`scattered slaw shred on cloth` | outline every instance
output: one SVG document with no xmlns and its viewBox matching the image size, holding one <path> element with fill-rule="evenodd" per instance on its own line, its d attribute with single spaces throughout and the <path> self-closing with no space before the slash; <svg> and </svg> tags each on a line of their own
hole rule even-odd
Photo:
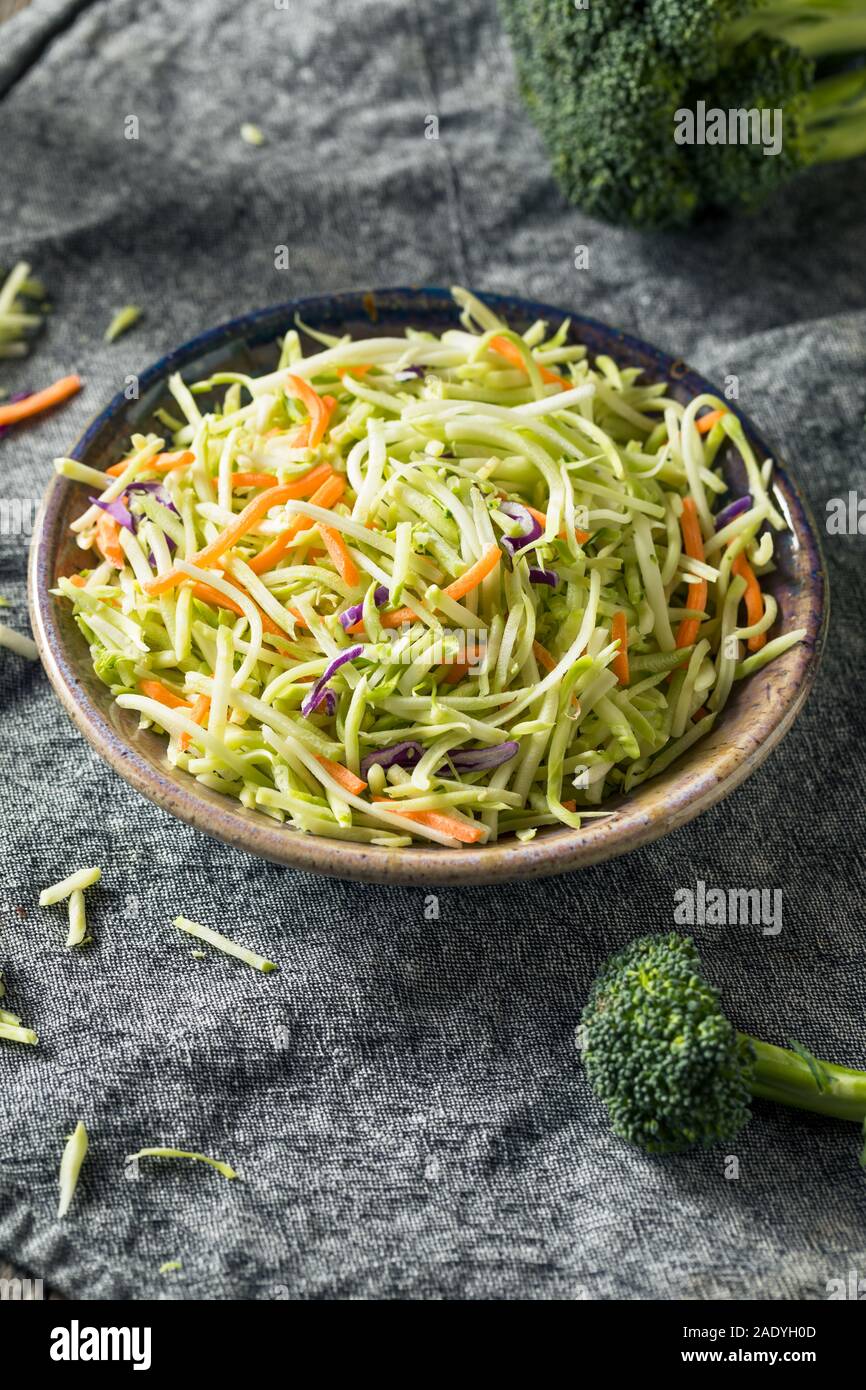
<svg viewBox="0 0 866 1390">
<path fill-rule="evenodd" d="M 463 327 L 437 335 L 409 330 L 404 338 L 336 339 L 298 325 L 285 336 L 277 369 L 259 378 L 226 372 L 193 384 L 169 380 L 176 410 L 157 412 L 162 433 L 133 436 L 128 454 L 104 475 L 74 460 L 56 460 L 57 471 L 87 487 L 90 503 L 72 526 L 87 563 L 57 584 L 88 642 L 95 670 L 122 706 L 167 734 L 167 758 L 195 778 L 300 832 L 395 847 L 426 841 L 453 848 L 604 816 L 606 800 L 654 776 L 711 729 L 734 685 L 802 638 L 802 629 L 769 637 L 778 609 L 759 582 L 773 567 L 773 533 L 786 525 L 768 493 L 772 462 L 755 458 L 739 421 L 721 398 L 700 394 L 685 406 L 605 356 L 591 362 L 566 323 L 551 337 L 541 321 L 519 336 L 468 291 L 455 289 Z M 732 498 L 715 460 L 727 442 L 740 452 L 749 494 Z M 304 357 L 299 327 L 322 348 Z"/>
</svg>

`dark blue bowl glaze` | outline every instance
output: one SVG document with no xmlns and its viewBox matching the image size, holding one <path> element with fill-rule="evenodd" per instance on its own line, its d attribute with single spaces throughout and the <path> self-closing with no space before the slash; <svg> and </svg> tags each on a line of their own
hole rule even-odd
<svg viewBox="0 0 866 1390">
<path fill-rule="evenodd" d="M 47 673 L 71 717 L 98 752 L 139 791 L 181 819 L 234 845 L 278 862 L 344 878 L 415 884 L 481 883 L 558 873 L 621 854 L 680 826 L 730 792 L 761 763 L 794 721 L 814 680 L 825 638 L 829 603 L 827 578 L 814 522 L 790 475 L 745 415 L 735 409 L 759 458 L 775 457 L 774 496 L 792 529 L 776 539 L 778 569 L 766 586 L 779 602 L 778 630 L 805 627 L 807 639 L 748 680 L 738 684 L 714 731 L 659 777 L 612 803 L 613 819 L 587 823 L 583 830 L 549 829 L 527 844 L 515 840 L 457 850 L 417 847 L 398 850 L 326 840 L 297 833 L 204 787 L 166 763 L 163 737 L 137 728 L 137 715 L 120 710 L 90 669 L 87 647 L 66 606 L 49 595 L 59 575 L 79 569 L 81 556 L 67 529 L 86 504 L 86 489 L 57 477 L 50 483 L 31 547 L 30 601 L 33 629 Z M 459 324 L 459 313 L 446 289 L 402 287 L 321 295 L 255 311 L 203 333 L 156 362 L 139 376 L 139 399 L 130 401 L 120 392 L 89 426 L 70 454 L 101 470 L 121 457 L 131 433 L 154 428 L 153 409 L 171 403 L 165 384 L 176 370 L 192 381 L 220 369 L 262 373 L 276 366 L 277 340 L 299 317 L 314 329 L 357 337 L 401 334 L 407 326 L 439 332 Z M 517 297 L 487 294 L 480 297 L 519 332 L 541 317 L 554 329 L 570 317 L 572 340 L 584 343 L 592 356 L 606 353 L 624 366 L 639 366 L 650 380 L 666 380 L 671 395 L 682 400 L 717 388 L 680 361 L 642 341 L 585 316 Z M 732 452 L 718 456 L 735 496 L 746 480 Z M 318 346 L 303 334 L 305 353 Z"/>
</svg>

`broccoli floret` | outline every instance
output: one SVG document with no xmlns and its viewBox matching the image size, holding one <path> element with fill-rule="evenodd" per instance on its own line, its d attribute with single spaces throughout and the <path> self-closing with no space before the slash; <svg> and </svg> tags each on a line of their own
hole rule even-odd
<svg viewBox="0 0 866 1390">
<path fill-rule="evenodd" d="M 596 60 L 578 82 L 555 88 L 558 97 L 552 107 L 540 109 L 540 123 L 548 135 L 555 175 L 566 192 L 581 190 L 585 208 L 610 221 L 626 220 L 636 225 L 658 226 L 689 221 L 700 201 L 699 174 L 691 168 L 687 150 L 673 141 L 674 113 L 686 103 L 686 83 L 682 74 L 662 58 L 657 45 L 631 27 L 609 32 L 596 47 Z M 657 140 L 660 128 L 671 133 L 665 142 Z M 653 160 L 647 158 L 647 147 L 654 148 Z"/>
<path fill-rule="evenodd" d="M 701 187 L 713 187 L 713 201 L 724 208 L 740 204 L 750 211 L 759 208 L 776 189 L 784 185 L 792 175 L 814 161 L 809 140 L 809 102 L 806 94 L 812 75 L 812 61 L 786 43 L 756 37 L 738 48 L 736 68 L 719 71 L 712 90 L 712 105 L 724 111 L 734 108 L 783 112 L 783 137 L 779 153 L 767 157 L 760 143 L 700 145 L 689 147 L 689 163 Z M 866 73 L 862 81 L 866 90 Z"/>
<path fill-rule="evenodd" d="M 684 225 L 703 209 L 741 204 L 754 209 L 794 173 L 807 165 L 866 154 L 866 68 L 815 81 L 813 57 L 866 52 L 866 7 L 861 0 L 617 0 L 577 8 L 572 0 L 499 0 L 516 58 L 521 91 L 550 150 L 555 174 L 569 199 L 604 219 L 649 228 Z M 707 109 L 783 111 L 783 138 L 780 153 L 767 155 L 761 143 L 675 144 L 675 112 L 694 109 L 701 100 Z"/>
<path fill-rule="evenodd" d="M 691 938 L 671 934 L 640 938 L 605 963 L 593 986 L 583 1017 L 583 1059 L 590 1084 L 607 1108 L 614 1133 L 649 1153 L 663 1154 L 732 1139 L 749 1119 L 752 1095 L 862 1124 L 866 1121 L 866 1073 L 817 1060 L 798 1043 L 783 1049 L 737 1032 L 724 1013 L 718 993 L 703 977 L 700 957 Z"/>
</svg>

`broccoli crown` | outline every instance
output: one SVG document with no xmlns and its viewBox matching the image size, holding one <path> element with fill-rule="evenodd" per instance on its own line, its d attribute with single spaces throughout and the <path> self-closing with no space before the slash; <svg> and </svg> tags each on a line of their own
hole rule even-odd
<svg viewBox="0 0 866 1390">
<path fill-rule="evenodd" d="M 812 80 L 814 63 L 784 41 L 756 36 L 738 47 L 736 66 L 719 71 L 712 88 L 712 105 L 724 111 L 734 108 L 754 114 L 753 119 L 773 119 L 773 112 L 781 112 L 781 150 L 768 158 L 760 142 L 694 146 L 689 152 L 691 164 L 703 189 L 712 190 L 712 202 L 717 206 L 743 205 L 748 210 L 758 209 L 771 194 L 799 170 L 811 163 L 813 157 L 808 135 L 809 104 L 806 95 Z"/>
<path fill-rule="evenodd" d="M 748 1043 L 741 1039 L 722 1011 L 718 994 L 702 977 L 700 959 L 692 939 L 672 934 L 642 937 L 608 960 L 595 982 L 583 1016 L 585 1068 L 592 1088 L 607 1107 L 614 1133 L 650 1153 L 671 1153 L 732 1138 L 749 1119 L 751 1060 Z"/>
<path fill-rule="evenodd" d="M 738 20 L 760 8 L 764 0 L 650 0 L 645 7 L 651 27 L 663 49 L 685 61 L 693 78 L 712 75 L 717 69 L 726 30 Z"/>
<path fill-rule="evenodd" d="M 604 219 L 654 227 L 688 222 L 698 205 L 701 192 L 686 149 L 673 141 L 675 112 L 686 102 L 687 76 L 664 57 L 652 35 L 634 24 L 611 30 L 594 44 L 594 61 L 584 66 L 577 52 L 559 60 L 558 72 L 537 83 L 530 74 L 540 68 L 523 66 L 524 94 L 551 152 L 553 172 L 568 197 Z"/>
<path fill-rule="evenodd" d="M 842 53 L 866 49 L 866 9 L 860 0 L 825 0 L 817 13 L 807 0 L 607 0 L 578 8 L 573 0 L 498 0 L 516 57 L 521 91 L 550 151 L 554 172 L 569 200 L 607 220 L 651 229 L 687 224 L 700 210 L 741 204 L 754 209 L 797 170 L 814 162 L 866 153 L 866 103 L 853 92 L 839 93 L 831 78 L 816 85 L 810 54 Z M 767 156 L 764 139 L 716 140 L 678 144 L 674 138 L 677 111 L 695 111 L 698 103 L 740 120 L 739 113 L 783 111 L 782 149 Z"/>
</svg>

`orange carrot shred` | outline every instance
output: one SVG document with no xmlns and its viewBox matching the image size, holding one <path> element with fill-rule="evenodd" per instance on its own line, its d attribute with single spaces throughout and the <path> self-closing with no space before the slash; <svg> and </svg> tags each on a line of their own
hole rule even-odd
<svg viewBox="0 0 866 1390">
<path fill-rule="evenodd" d="M 338 377 L 343 380 L 346 374 L 361 378 L 373 369 L 373 364 L 359 364 L 359 365 L 348 367 L 340 367 L 336 369 Z"/>
<path fill-rule="evenodd" d="M 455 600 L 459 600 L 476 587 L 496 567 L 501 557 L 501 550 L 494 544 L 461 576 L 444 588 L 444 593 Z M 404 622 L 414 620 L 417 616 L 411 608 L 404 607 L 383 615 L 381 622 L 384 628 L 398 627 Z M 361 622 L 347 630 L 351 633 L 359 629 Z"/>
<path fill-rule="evenodd" d="M 177 695 L 161 682 L 155 679 L 141 679 L 139 683 L 139 687 L 143 694 L 149 698 L 153 699 L 171 709 L 183 708 L 188 709 L 192 708 L 189 702 Z"/>
<path fill-rule="evenodd" d="M 465 822 L 442 812 L 430 811 L 407 811 L 400 809 L 399 803 L 389 797 L 373 797 L 376 802 L 388 801 L 388 809 L 395 814 L 446 834 L 464 843 L 475 843 L 484 836 L 484 827 Z"/>
<path fill-rule="evenodd" d="M 497 334 L 489 343 L 489 347 L 499 355 L 503 357 L 513 366 L 522 371 L 526 371 L 526 364 L 518 346 L 510 340 Z M 559 384 L 563 389 L 571 389 L 572 383 L 541 364 L 537 364 L 542 380 L 546 382 Z"/>
<path fill-rule="evenodd" d="M 537 641 L 533 641 L 532 648 L 534 654 L 539 663 L 545 670 L 549 672 L 555 669 L 557 663 L 549 652 L 542 644 Z"/>
<path fill-rule="evenodd" d="M 195 597 L 208 604 L 226 609 L 235 613 L 239 616 L 243 616 L 243 609 L 231 598 L 223 594 L 206 583 L 198 581 L 191 581 L 190 586 Z M 263 631 L 271 635 L 287 637 L 287 633 L 274 622 L 258 605 L 254 604 L 262 622 Z"/>
<path fill-rule="evenodd" d="M 688 557 L 702 561 L 704 557 L 704 545 L 695 502 L 690 495 L 683 500 L 683 508 L 680 520 L 684 551 Z M 698 636 L 701 619 L 686 618 L 681 621 L 676 634 L 676 648 L 682 648 L 693 645 Z M 689 606 L 701 611 L 705 609 L 708 596 L 708 586 L 706 580 L 700 580 L 697 584 L 689 586 Z"/>
<path fill-rule="evenodd" d="M 316 759 L 330 776 L 345 790 L 355 795 L 360 795 L 367 787 L 366 781 L 357 776 L 344 766 L 321 755 L 315 755 Z"/>
<path fill-rule="evenodd" d="M 96 545 L 102 554 L 115 568 L 122 569 L 126 562 L 125 555 L 119 542 L 120 525 L 110 513 L 102 510 L 96 525 L 95 532 Z"/>
<path fill-rule="evenodd" d="M 546 528 L 547 522 L 546 514 L 527 504 L 521 504 L 542 526 Z M 575 536 L 579 544 L 584 544 L 591 539 L 592 533 L 575 527 Z M 559 534 L 559 539 L 566 539 L 566 533 L 564 529 Z"/>
<path fill-rule="evenodd" d="M 764 615 L 764 602 L 761 589 L 753 570 L 744 553 L 740 552 L 732 564 L 732 572 L 746 580 L 746 588 L 744 596 L 749 626 L 757 623 Z M 747 641 L 748 649 L 753 652 L 760 650 L 766 643 L 766 633 L 752 635 Z"/>
<path fill-rule="evenodd" d="M 340 532 L 334 528 L 321 526 L 321 535 L 329 555 L 338 573 L 346 584 L 355 588 L 360 582 L 358 569 Z"/>
<path fill-rule="evenodd" d="M 532 649 L 535 656 L 542 668 L 549 672 L 555 669 L 558 663 L 547 649 L 537 641 L 533 641 Z M 579 698 L 573 693 L 571 697 L 571 702 L 573 706 L 579 707 Z"/>
<path fill-rule="evenodd" d="M 193 563 L 200 565 L 217 560 L 261 520 L 272 507 L 288 500 L 306 496 L 311 474 L 317 472 L 315 468 L 311 473 L 290 483 L 265 490 L 252 500 L 217 537 L 193 557 Z M 146 582 L 144 587 L 149 594 L 160 594 L 169 590 L 184 579 L 183 571 L 173 568 L 164 574 Z M 321 469 L 331 472 L 329 465 L 321 465 Z"/>
<path fill-rule="evenodd" d="M 274 475 L 265 473 L 249 472 L 239 472 L 231 476 L 231 490 L 238 490 L 250 488 L 270 487 L 277 486 L 280 480 Z"/>
<path fill-rule="evenodd" d="M 286 394 L 300 400 L 306 407 L 310 417 L 307 438 L 304 442 L 311 448 L 317 447 L 324 435 L 331 412 L 323 398 L 303 379 L 290 373 L 286 376 L 284 387 Z"/>
<path fill-rule="evenodd" d="M 715 409 L 700 417 L 696 422 L 696 427 L 700 434 L 704 434 L 709 433 L 712 428 L 729 412 L 723 409 Z"/>
<path fill-rule="evenodd" d="M 627 621 L 624 612 L 619 610 L 614 613 L 611 623 L 611 640 L 619 640 L 619 649 L 611 664 L 611 668 L 616 675 L 620 685 L 625 686 L 629 685 L 629 664 L 627 646 Z"/>
<path fill-rule="evenodd" d="M 203 726 L 208 718 L 211 704 L 210 698 L 203 694 L 198 696 L 191 709 L 190 718 L 199 725 Z M 192 741 L 192 735 L 184 731 L 180 736 L 179 745 L 181 751 L 187 751 Z"/>
<path fill-rule="evenodd" d="M 444 591 L 448 596 L 455 600 L 459 600 L 480 584 L 497 566 L 501 558 L 501 550 L 494 544 L 471 566 L 464 573 L 446 587 Z"/>
<path fill-rule="evenodd" d="M 82 385 L 81 379 L 76 373 L 60 379 L 49 386 L 20 400 L 0 406 L 0 425 L 5 426 L 14 424 L 37 415 L 63 402 L 80 390 Z"/>
<path fill-rule="evenodd" d="M 255 573 L 260 574 L 275 567 L 288 549 L 293 539 L 302 531 L 311 528 L 314 524 L 312 519 L 304 515 L 297 515 L 292 519 L 287 528 L 256 556 L 250 560 L 250 567 Z M 310 498 L 311 504 L 327 509 L 332 507 L 340 498 L 345 490 L 345 478 L 340 475 L 334 474 L 329 470 L 330 474 Z"/>
<path fill-rule="evenodd" d="M 193 451 L 186 450 L 173 453 L 165 453 L 159 454 L 149 461 L 144 471 L 152 471 L 165 474 L 175 469 L 187 467 L 196 460 Z M 118 462 L 105 470 L 108 475 L 115 477 L 120 476 L 128 466 L 130 459 L 125 459 Z"/>
</svg>

